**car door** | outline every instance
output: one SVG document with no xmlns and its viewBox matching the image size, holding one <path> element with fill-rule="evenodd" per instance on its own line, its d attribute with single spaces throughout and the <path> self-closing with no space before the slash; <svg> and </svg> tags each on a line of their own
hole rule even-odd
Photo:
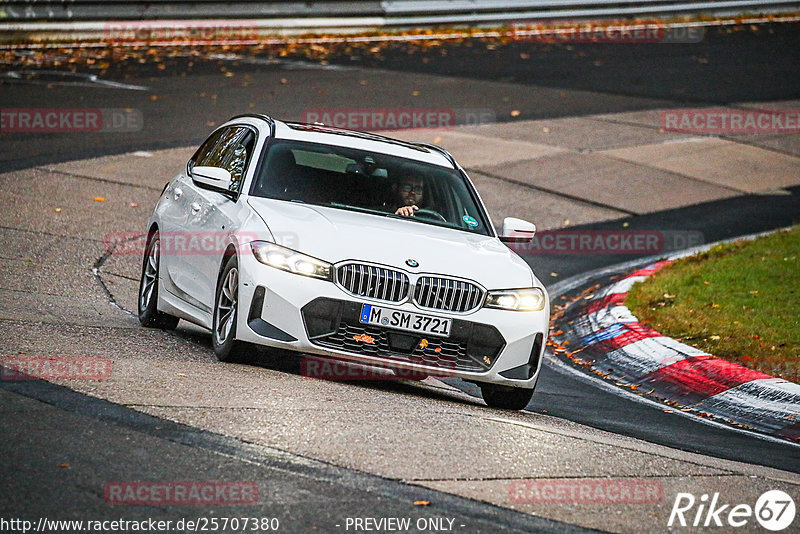
<svg viewBox="0 0 800 534">
<path fill-rule="evenodd" d="M 232 180 L 229 194 L 202 187 L 195 184 L 193 190 L 194 196 L 189 206 L 189 216 L 187 228 L 191 236 L 196 237 L 197 253 L 186 255 L 191 262 L 191 279 L 187 281 L 187 290 L 190 296 L 198 301 L 203 309 L 210 311 L 213 307 L 215 296 L 217 277 L 226 247 L 230 241 L 229 236 L 238 231 L 245 210 L 238 201 L 239 195 L 255 145 L 256 133 L 253 128 L 246 126 L 231 126 L 222 130 L 213 150 L 204 158 L 197 161 L 195 165 L 219 167 L 228 170 L 231 174 Z"/>
<path fill-rule="evenodd" d="M 187 291 L 191 288 L 192 266 L 186 254 L 187 250 L 188 226 L 191 206 L 195 201 L 196 195 L 195 186 L 190 175 L 191 168 L 195 165 L 197 161 L 207 159 L 216 146 L 222 132 L 218 130 L 211 135 L 200 147 L 189 161 L 181 174 L 167 186 L 163 202 L 163 206 L 160 210 L 161 255 L 160 261 L 162 273 L 166 272 L 170 282 L 165 288 L 175 292 L 178 296 L 194 305 L 198 304 L 187 297 Z"/>
</svg>

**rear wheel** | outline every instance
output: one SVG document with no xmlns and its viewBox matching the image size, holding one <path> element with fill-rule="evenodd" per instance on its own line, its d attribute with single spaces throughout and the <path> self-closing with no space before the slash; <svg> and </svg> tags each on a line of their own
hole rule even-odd
<svg viewBox="0 0 800 534">
<path fill-rule="evenodd" d="M 507 387 L 488 383 L 480 384 L 482 396 L 484 400 L 489 407 L 509 410 L 523 410 L 531 401 L 534 389 Z"/>
<path fill-rule="evenodd" d="M 212 329 L 212 341 L 214 352 L 220 361 L 235 362 L 244 361 L 248 347 L 247 343 L 236 340 L 236 325 L 238 314 L 238 299 L 239 277 L 238 262 L 236 256 L 231 256 L 226 263 L 218 283 L 216 295 Z"/>
<path fill-rule="evenodd" d="M 157 307 L 158 295 L 158 287 L 160 260 L 160 244 L 159 235 L 156 231 L 150 238 L 144 255 L 138 302 L 138 317 L 141 324 L 146 327 L 169 329 L 175 329 L 179 321 L 177 317 L 158 311 Z"/>
</svg>

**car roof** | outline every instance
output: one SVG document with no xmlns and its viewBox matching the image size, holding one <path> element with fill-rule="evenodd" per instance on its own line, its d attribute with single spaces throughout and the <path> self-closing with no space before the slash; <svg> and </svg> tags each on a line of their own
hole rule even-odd
<svg viewBox="0 0 800 534">
<path fill-rule="evenodd" d="M 382 153 L 437 165 L 449 168 L 456 168 L 455 162 L 450 154 L 443 148 L 428 144 L 408 142 L 376 134 L 316 124 L 276 120 L 264 115 L 248 115 L 237 117 L 257 118 L 267 121 L 271 127 L 273 137 L 280 139 L 289 139 L 359 149 L 371 152 Z"/>
</svg>

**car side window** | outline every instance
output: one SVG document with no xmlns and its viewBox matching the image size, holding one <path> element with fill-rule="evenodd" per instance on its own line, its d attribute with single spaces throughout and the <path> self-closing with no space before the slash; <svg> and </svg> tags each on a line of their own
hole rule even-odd
<svg viewBox="0 0 800 534">
<path fill-rule="evenodd" d="M 190 172 L 194 166 L 209 166 L 223 168 L 230 172 L 232 177 L 230 190 L 234 192 L 240 191 L 246 168 L 252 155 L 255 142 L 255 135 L 251 129 L 243 126 L 233 126 L 216 131 L 200 148 L 190 162 L 189 167 Z"/>
<path fill-rule="evenodd" d="M 190 173 L 194 166 L 199 166 L 206 165 L 205 161 L 209 161 L 211 155 L 218 141 L 224 130 L 218 130 L 211 135 L 200 147 L 195 153 L 189 161 L 187 166 Z"/>
</svg>

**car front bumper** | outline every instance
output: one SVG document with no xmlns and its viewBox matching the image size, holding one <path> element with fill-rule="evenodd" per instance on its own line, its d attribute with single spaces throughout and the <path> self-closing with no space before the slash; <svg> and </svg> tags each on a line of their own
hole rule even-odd
<svg viewBox="0 0 800 534">
<path fill-rule="evenodd" d="M 453 376 L 476 382 L 488 382 L 516 387 L 533 388 L 536 382 L 549 326 L 549 301 L 543 311 L 523 312 L 483 308 L 465 314 L 421 309 L 410 302 L 399 304 L 375 301 L 350 294 L 332 282 L 293 274 L 262 264 L 251 255 L 241 255 L 240 262 L 239 310 L 237 324 L 237 338 L 244 341 L 311 354 L 329 356 L 432 376 Z M 381 307 L 452 319 L 451 335 L 446 338 L 413 333 L 360 323 L 358 319 L 362 304 L 373 304 Z"/>
</svg>

